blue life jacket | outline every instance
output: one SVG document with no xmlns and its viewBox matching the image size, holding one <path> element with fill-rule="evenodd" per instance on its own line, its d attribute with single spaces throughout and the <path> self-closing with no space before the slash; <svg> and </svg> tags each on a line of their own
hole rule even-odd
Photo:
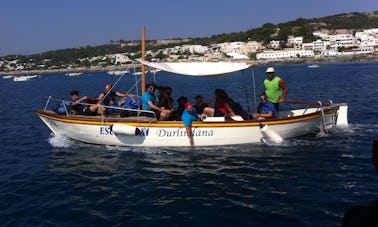
<svg viewBox="0 0 378 227">
<path fill-rule="evenodd" d="M 62 100 L 62 101 L 58 103 L 54 110 L 54 111 L 59 114 L 65 114 L 66 112 L 66 108 L 68 112 L 69 110 L 70 112 L 71 106 L 70 107 L 71 103 L 71 102 L 66 100 Z"/>
<path fill-rule="evenodd" d="M 132 109 L 140 109 L 142 105 L 142 101 L 141 99 L 136 97 L 132 98 L 133 97 L 127 97 L 125 100 L 125 101 L 122 107 Z"/>
</svg>

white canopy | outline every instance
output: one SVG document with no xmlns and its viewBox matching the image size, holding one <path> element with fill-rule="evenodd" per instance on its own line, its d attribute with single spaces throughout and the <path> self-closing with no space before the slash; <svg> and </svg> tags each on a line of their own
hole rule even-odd
<svg viewBox="0 0 378 227">
<path fill-rule="evenodd" d="M 170 63 L 172 62 L 157 63 L 145 61 L 140 61 L 141 63 L 150 67 L 177 74 L 196 76 L 208 76 L 225 74 L 242 70 L 247 69 L 251 65 L 244 63 L 220 62 L 188 62 Z"/>
</svg>

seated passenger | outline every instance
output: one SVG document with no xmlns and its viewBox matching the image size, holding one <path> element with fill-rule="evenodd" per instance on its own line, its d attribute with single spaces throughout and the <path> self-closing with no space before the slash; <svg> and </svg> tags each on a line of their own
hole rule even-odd
<svg viewBox="0 0 378 227">
<path fill-rule="evenodd" d="M 105 92 L 101 93 L 99 97 L 99 99 L 103 101 L 104 105 L 109 106 L 118 106 L 118 102 L 117 104 L 116 99 L 118 97 L 132 97 L 136 96 L 132 94 L 128 94 L 115 91 L 112 90 L 113 87 L 112 84 L 107 84 L 105 87 Z"/>
<path fill-rule="evenodd" d="M 240 104 L 241 103 L 234 102 L 234 100 L 230 98 L 229 101 L 230 99 L 230 104 L 231 108 L 234 112 L 236 115 L 240 115 L 244 120 L 247 120 L 249 118 L 248 114 L 243 108 Z"/>
<path fill-rule="evenodd" d="M 98 105 L 87 105 L 83 103 L 93 102 L 93 99 L 90 99 L 86 96 L 79 98 L 79 91 L 75 90 L 72 90 L 70 94 L 71 96 L 72 101 L 70 105 L 71 106 L 73 110 L 75 110 L 77 114 L 80 114 L 90 116 L 94 116 L 98 114 Z"/>
<path fill-rule="evenodd" d="M 219 88 L 215 90 L 215 98 L 213 101 L 215 102 L 215 106 L 214 108 L 210 107 L 205 107 L 203 111 L 206 115 L 213 117 L 217 117 L 224 116 L 228 114 L 231 116 L 234 116 L 235 114 L 231 107 L 229 102 L 229 98 L 226 92 L 222 89 L 219 89 Z"/>
<path fill-rule="evenodd" d="M 161 108 L 157 105 L 155 93 L 154 93 L 157 86 L 156 85 L 154 82 L 151 82 L 146 85 L 146 87 L 147 91 L 143 94 L 142 99 L 142 105 L 144 110 L 147 110 L 154 111 L 157 118 L 158 119 L 164 121 L 162 120 L 166 120 L 168 115 L 168 111 L 163 108 Z"/>
<path fill-rule="evenodd" d="M 174 116 L 174 112 L 175 110 L 173 104 L 173 98 L 171 97 L 172 89 L 171 87 L 167 86 L 162 89 L 162 95 L 160 96 L 158 106 L 167 110 L 167 116 L 166 120 L 173 120 Z"/>
<path fill-rule="evenodd" d="M 195 97 L 196 103 L 194 106 L 194 107 L 196 110 L 198 114 L 202 114 L 205 107 L 208 107 L 208 104 L 206 103 L 201 95 L 198 95 Z"/>
<path fill-rule="evenodd" d="M 183 113 L 185 109 L 185 104 L 188 100 L 187 97 L 183 96 L 180 96 L 177 100 L 178 106 L 175 112 L 175 120 L 180 121 Z"/>
<path fill-rule="evenodd" d="M 260 95 L 260 103 L 258 107 L 257 108 L 257 113 L 255 113 L 253 114 L 253 118 L 260 120 L 264 120 L 268 118 L 277 118 L 278 116 L 278 114 L 275 108 L 274 104 L 268 101 L 266 96 L 264 93 Z"/>
</svg>

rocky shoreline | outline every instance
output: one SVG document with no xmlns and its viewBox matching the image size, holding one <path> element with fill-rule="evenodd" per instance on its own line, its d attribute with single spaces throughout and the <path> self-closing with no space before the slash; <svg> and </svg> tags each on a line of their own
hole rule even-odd
<svg viewBox="0 0 378 227">
<path fill-rule="evenodd" d="M 359 62 L 373 62 L 378 61 L 378 55 L 367 55 L 365 56 L 356 56 L 348 58 L 319 58 L 315 59 L 301 58 L 294 59 L 276 60 L 267 60 L 253 61 L 257 66 L 270 65 L 297 64 L 311 64 L 315 63 L 319 64 L 336 63 Z M 59 69 L 37 70 L 25 70 L 11 71 L 3 72 L 5 71 L 0 72 L 0 76 L 12 75 L 35 74 L 63 73 L 78 72 L 96 72 L 116 70 L 128 70 L 141 67 L 141 64 L 128 64 L 130 65 L 120 66 L 99 67 L 83 68 L 69 68 Z"/>
</svg>

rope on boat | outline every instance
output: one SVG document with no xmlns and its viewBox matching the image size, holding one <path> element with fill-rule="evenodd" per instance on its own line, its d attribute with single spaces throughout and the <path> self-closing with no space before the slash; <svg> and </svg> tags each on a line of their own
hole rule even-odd
<svg viewBox="0 0 378 227">
<path fill-rule="evenodd" d="M 250 102 L 248 96 L 248 91 L 246 82 L 245 77 L 245 70 L 243 70 L 242 73 L 243 83 L 243 87 L 244 91 L 247 104 L 247 111 L 249 114 L 250 110 Z"/>
<path fill-rule="evenodd" d="M 254 111 L 258 110 L 257 109 L 256 98 L 256 89 L 255 80 L 254 67 L 251 67 L 252 73 L 253 86 L 254 98 Z"/>
<path fill-rule="evenodd" d="M 123 75 L 120 75 L 120 76 L 114 84 L 104 96 L 100 101 L 99 99 L 100 104 L 108 95 L 109 93 L 110 95 L 110 93 L 113 89 L 123 77 Z"/>
</svg>

